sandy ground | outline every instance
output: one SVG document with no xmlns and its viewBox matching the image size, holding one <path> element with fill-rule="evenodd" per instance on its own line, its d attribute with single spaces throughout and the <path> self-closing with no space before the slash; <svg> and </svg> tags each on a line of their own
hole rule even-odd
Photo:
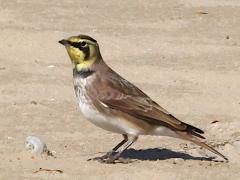
<svg viewBox="0 0 240 180">
<path fill-rule="evenodd" d="M 240 177 L 240 91 L 240 34 L 240 0 L 194 0 L 148 1 L 144 0 L 130 1 L 109 0 L 102 2 L 96 0 L 86 1 L 70 0 L 66 1 L 54 0 L 50 1 L 14 0 L 8 1 L 0 0 L 0 7 L 0 114 L 0 179 L 132 179 L 176 179 L 180 180 L 193 179 L 236 179 Z M 56 42 L 62 38 L 78 34 L 88 34 L 97 39 L 101 47 L 102 54 L 105 60 L 110 66 L 127 79 L 136 84 L 155 100 L 183 121 L 190 123 L 205 130 L 208 142 L 229 158 L 231 162 L 227 163 L 219 162 L 220 157 L 212 161 L 204 157 L 215 157 L 215 155 L 187 142 L 172 138 L 143 136 L 122 156 L 136 161 L 129 164 L 101 164 L 97 162 L 88 161 L 86 159 L 101 155 L 110 149 L 121 139 L 120 135 L 107 132 L 94 126 L 84 119 L 79 111 L 74 95 L 72 83 L 72 68 L 67 54 L 62 46 Z M 41 138 L 56 157 L 36 156 L 25 150 L 24 145 L 25 138 L 30 135 L 35 135 Z M 39 168 L 63 170 L 63 173 L 43 171 L 36 172 Z"/>
</svg>

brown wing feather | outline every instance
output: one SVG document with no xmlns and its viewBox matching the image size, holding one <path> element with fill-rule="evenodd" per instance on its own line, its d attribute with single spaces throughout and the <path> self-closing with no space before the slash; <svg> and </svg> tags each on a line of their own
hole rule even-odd
<svg viewBox="0 0 240 180">
<path fill-rule="evenodd" d="M 90 88 L 87 90 L 88 94 L 98 101 L 99 101 L 101 105 L 104 105 L 132 116 L 140 120 L 146 121 L 150 124 L 158 126 L 164 126 L 169 128 L 173 130 L 182 131 L 192 132 L 192 134 L 201 138 L 205 138 L 197 133 L 203 133 L 203 131 L 197 128 L 183 122 L 179 120 L 169 113 L 155 102 L 138 88 L 117 74 L 112 72 L 110 69 L 109 75 L 105 74 L 104 76 L 99 76 L 93 83 L 95 88 Z"/>
</svg>

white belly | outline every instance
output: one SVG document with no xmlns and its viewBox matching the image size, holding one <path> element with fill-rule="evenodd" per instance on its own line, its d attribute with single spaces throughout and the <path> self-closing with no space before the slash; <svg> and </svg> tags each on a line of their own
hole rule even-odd
<svg viewBox="0 0 240 180">
<path fill-rule="evenodd" d="M 91 122 L 97 126 L 109 131 L 122 134 L 127 134 L 138 135 L 142 134 L 139 130 L 130 126 L 125 119 L 121 119 L 120 117 L 110 117 L 105 115 L 101 113 L 94 107 L 88 104 L 79 102 L 79 104 L 81 111 L 86 118 Z"/>
</svg>

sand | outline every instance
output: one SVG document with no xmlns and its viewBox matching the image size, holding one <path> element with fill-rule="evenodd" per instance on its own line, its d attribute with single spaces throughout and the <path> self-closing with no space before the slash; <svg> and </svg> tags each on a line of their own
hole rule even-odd
<svg viewBox="0 0 240 180">
<path fill-rule="evenodd" d="M 5 1 L 1 0 L 0 5 L 0 117 L 0 179 L 116 179 L 159 179 L 163 180 L 210 179 L 230 179 L 235 180 L 240 177 L 240 114 L 240 60 L 240 0 L 203 0 L 139 1 L 120 1 L 116 0 L 101 2 L 96 0 L 86 1 L 71 0 L 67 1 L 54 0 L 50 1 L 44 0 L 39 1 L 19 0 Z M 122 139 L 121 135 L 110 133 L 92 125 L 81 115 L 75 99 L 72 82 L 72 68 L 65 50 L 57 41 L 69 36 L 78 34 L 87 34 L 97 39 L 100 45 L 103 58 L 110 66 L 124 77 L 134 83 L 165 108 L 180 119 L 204 130 L 209 143 L 229 158 L 229 163 L 220 162 L 221 158 L 186 141 L 165 137 L 142 136 L 130 149 L 123 154 L 123 158 L 130 158 L 134 162 L 127 164 L 102 164 L 86 159 L 102 155 L 109 150 Z M 30 135 L 34 135 L 42 139 L 55 157 L 34 155 L 25 150 L 24 144 L 25 138 Z M 58 170 L 62 171 L 48 171 L 43 169 Z"/>
</svg>

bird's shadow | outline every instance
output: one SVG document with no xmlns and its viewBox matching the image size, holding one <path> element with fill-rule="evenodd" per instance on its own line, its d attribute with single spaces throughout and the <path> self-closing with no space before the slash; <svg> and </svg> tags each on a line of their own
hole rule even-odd
<svg viewBox="0 0 240 180">
<path fill-rule="evenodd" d="M 184 160 L 193 160 L 210 161 L 215 161 L 214 159 L 216 158 L 212 157 L 195 157 L 185 153 L 181 152 L 177 152 L 167 149 L 161 149 L 157 148 L 149 149 L 136 150 L 131 148 L 132 149 L 128 149 L 123 152 L 120 157 L 121 157 L 125 159 L 134 159 L 144 161 L 150 161 L 165 160 L 175 158 L 180 158 Z"/>
</svg>

